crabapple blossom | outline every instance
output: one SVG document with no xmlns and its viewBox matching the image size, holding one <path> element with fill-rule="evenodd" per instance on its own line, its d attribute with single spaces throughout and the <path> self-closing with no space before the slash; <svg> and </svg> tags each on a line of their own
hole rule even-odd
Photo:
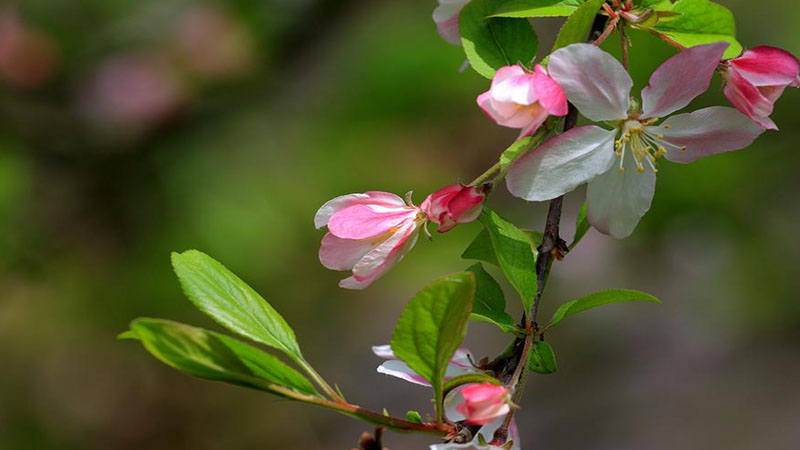
<svg viewBox="0 0 800 450">
<path fill-rule="evenodd" d="M 567 98 L 563 89 L 548 73 L 543 66 L 537 65 L 531 74 L 518 65 L 499 68 L 492 81 L 491 88 L 486 92 L 477 97 L 477 102 L 484 112 L 499 125 L 511 128 L 521 128 L 520 138 L 531 135 L 542 125 L 549 115 L 562 116 L 566 115 L 568 111 Z"/>
<path fill-rule="evenodd" d="M 372 351 L 377 356 L 387 360 L 378 367 L 377 371 L 380 373 L 402 379 L 418 385 L 431 386 L 426 380 L 412 369 L 404 362 L 396 358 L 389 345 L 384 345 L 380 346 L 373 346 Z M 456 376 L 478 372 L 471 362 L 472 356 L 468 349 L 459 348 L 452 357 L 445 374 L 445 379 L 449 379 Z"/>
<path fill-rule="evenodd" d="M 738 110 L 750 117 L 754 122 L 763 128 L 777 130 L 777 126 L 769 117 L 773 110 L 774 103 L 780 97 L 787 86 L 800 87 L 800 61 L 792 54 L 781 49 L 765 46 L 760 46 L 749 49 L 736 58 L 723 62 L 724 94 Z"/>
<path fill-rule="evenodd" d="M 376 191 L 338 196 L 325 204 L 316 212 L 315 225 L 318 229 L 327 226 L 329 232 L 323 237 L 319 253 L 319 259 L 323 266 L 333 270 L 352 270 L 352 276 L 341 281 L 338 286 L 349 289 L 363 289 L 379 278 L 404 257 L 415 245 L 420 228 L 427 220 L 425 213 L 418 207 L 406 202 L 400 197 L 394 194 Z"/>
<path fill-rule="evenodd" d="M 465 416 L 467 424 L 484 425 L 498 417 L 504 416 L 510 412 L 510 398 L 508 390 L 504 387 L 488 383 L 466 385 L 460 393 L 464 400 L 456 409 Z"/>
<path fill-rule="evenodd" d="M 470 2 L 470 0 L 438 0 L 439 4 L 433 13 L 433 19 L 436 24 L 440 36 L 446 41 L 454 45 L 461 45 L 461 39 L 459 29 L 459 19 L 460 13 L 464 6 Z"/>
<path fill-rule="evenodd" d="M 528 200 L 541 201 L 556 198 L 587 182 L 588 219 L 595 228 L 617 238 L 627 237 L 650 207 L 656 183 L 656 161 L 662 157 L 677 163 L 688 163 L 703 157 L 746 147 L 764 131 L 735 109 L 724 107 L 710 107 L 687 114 L 676 115 L 660 123 L 660 119 L 686 106 L 709 87 L 710 81 L 728 44 L 720 42 L 688 48 L 667 60 L 652 74 L 648 86 L 643 89 L 641 106 L 629 96 L 634 82 L 620 63 L 611 55 L 591 44 L 574 44 L 558 50 L 551 55 L 548 72 L 564 90 L 568 98 L 584 116 L 594 121 L 603 121 L 614 127 L 610 130 L 595 126 L 577 127 L 549 140 L 517 161 L 509 170 L 507 185 L 511 194 Z"/>
<path fill-rule="evenodd" d="M 488 185 L 476 187 L 453 184 L 445 187 L 428 196 L 419 207 L 427 214 L 429 220 L 438 225 L 438 232 L 442 233 L 450 230 L 460 223 L 465 223 L 473 221 L 477 218 L 482 210 L 482 206 L 488 192 Z"/>
</svg>

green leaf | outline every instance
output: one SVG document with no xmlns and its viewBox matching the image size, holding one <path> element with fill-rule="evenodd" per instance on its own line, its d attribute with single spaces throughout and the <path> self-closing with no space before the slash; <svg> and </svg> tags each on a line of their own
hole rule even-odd
<svg viewBox="0 0 800 450">
<path fill-rule="evenodd" d="M 581 240 L 587 233 L 591 227 L 589 222 L 587 216 L 588 207 L 586 202 L 584 201 L 577 218 L 576 223 L 576 228 L 572 244 L 570 244 L 570 249 L 574 248 Z"/>
<path fill-rule="evenodd" d="M 190 250 L 180 254 L 172 253 L 173 267 L 187 296 L 199 309 L 230 330 L 255 341 L 282 351 L 297 361 L 303 360 L 294 332 L 279 313 L 248 285 L 221 264 L 207 255 L 195 250 Z"/>
<path fill-rule="evenodd" d="M 600 306 L 608 304 L 624 302 L 648 302 L 661 303 L 659 299 L 649 294 L 635 290 L 619 289 L 612 289 L 595 293 L 579 299 L 573 300 L 562 305 L 554 314 L 547 326 L 551 327 L 557 324 L 566 318 L 587 310 Z"/>
<path fill-rule="evenodd" d="M 605 0 L 588 0 L 571 14 L 560 30 L 556 38 L 552 51 L 553 51 L 571 44 L 584 42 L 587 40 L 588 34 L 601 7 Z"/>
<path fill-rule="evenodd" d="M 528 367 L 531 371 L 542 374 L 551 374 L 557 371 L 557 361 L 552 347 L 547 343 L 543 341 L 540 341 L 535 343 L 529 354 L 528 363 Z"/>
<path fill-rule="evenodd" d="M 470 64 L 476 72 L 490 79 L 494 76 L 496 70 L 504 66 L 512 65 L 520 63 L 528 67 L 535 57 L 538 49 L 538 39 L 529 22 L 525 19 L 497 17 L 489 17 L 504 0 L 474 0 L 465 6 L 460 15 L 460 31 L 464 50 Z"/>
<path fill-rule="evenodd" d="M 489 236 L 498 262 L 506 277 L 519 294 L 526 312 L 530 310 L 537 290 L 537 278 L 535 270 L 536 253 L 527 234 L 485 206 L 479 220 L 484 224 Z"/>
<path fill-rule="evenodd" d="M 487 262 L 488 263 L 499 267 L 499 263 L 496 256 L 488 231 L 484 228 L 469 245 L 466 250 L 462 253 L 461 258 L 464 259 L 470 259 Z"/>
<path fill-rule="evenodd" d="M 735 20 L 732 12 L 723 6 L 708 0 L 680 0 L 667 10 L 681 15 L 669 21 L 660 22 L 653 26 L 654 30 L 687 47 L 722 41 L 728 42 L 731 44 L 724 54 L 723 58 L 731 58 L 739 55 L 743 48 L 736 38 L 736 29 Z"/>
<path fill-rule="evenodd" d="M 307 379 L 275 357 L 240 341 L 217 333 L 175 322 L 156 319 L 141 318 L 134 321 L 126 335 L 133 334 L 152 355 L 166 364 L 180 371 L 202 378 L 230 383 L 260 390 L 285 397 L 287 393 L 279 388 L 284 387 L 301 394 L 319 396 Z"/>
<path fill-rule="evenodd" d="M 509 333 L 515 332 L 517 328 L 514 320 L 510 315 L 505 312 L 506 303 L 503 291 L 495 279 L 487 272 L 480 263 L 476 263 L 466 270 L 475 274 L 476 285 L 476 289 L 471 318 L 473 320 L 495 324 L 503 331 Z"/>
<path fill-rule="evenodd" d="M 437 419 L 441 420 L 443 395 L 442 397 L 445 372 L 452 357 L 465 337 L 468 319 L 471 312 L 476 288 L 474 275 L 468 271 L 439 278 L 424 288 L 410 300 L 400 318 L 392 336 L 391 347 L 397 357 L 407 363 L 409 367 L 431 383 L 434 390 Z"/>
<path fill-rule="evenodd" d="M 410 422 L 416 423 L 420 423 L 420 424 L 424 423 L 422 418 L 419 412 L 411 410 L 412 411 L 407 411 L 406 415 L 406 419 Z"/>
<path fill-rule="evenodd" d="M 515 17 L 519 18 L 536 17 L 548 17 L 569 16 L 586 0 L 508 0 L 501 5 L 495 12 L 492 17 Z"/>
</svg>

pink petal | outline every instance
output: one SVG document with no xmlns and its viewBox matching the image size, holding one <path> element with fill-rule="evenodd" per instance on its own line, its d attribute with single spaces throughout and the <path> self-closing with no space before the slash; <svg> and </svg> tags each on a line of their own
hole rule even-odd
<svg viewBox="0 0 800 450">
<path fill-rule="evenodd" d="M 548 116 L 547 111 L 537 104 L 526 106 L 522 106 L 512 102 L 500 102 L 493 99 L 490 92 L 486 92 L 477 98 L 477 102 L 486 115 L 493 120 L 499 125 L 511 128 L 517 128 L 522 129 L 526 132 L 532 128 L 540 126 Z"/>
<path fill-rule="evenodd" d="M 536 91 L 534 87 L 534 76 L 531 74 L 524 73 L 519 75 L 508 77 L 499 82 L 493 82 L 491 89 L 492 98 L 496 101 L 503 102 L 511 102 L 520 105 L 530 105 L 538 100 Z M 499 73 L 505 68 L 501 68 L 498 72 Z M 515 67 L 520 68 L 517 66 L 510 66 L 511 68 Z"/>
<path fill-rule="evenodd" d="M 648 86 L 642 91 L 643 109 L 643 118 L 663 117 L 686 106 L 695 98 L 707 90 L 711 80 L 723 54 L 730 44 L 723 42 L 711 43 L 713 44 L 698 45 L 681 51 L 658 67 L 651 77 Z"/>
<path fill-rule="evenodd" d="M 340 209 L 357 204 L 373 204 L 387 206 L 395 206 L 400 207 L 405 206 L 404 200 L 397 195 L 385 192 L 375 191 L 369 191 L 365 193 L 350 194 L 337 197 L 325 203 L 317 212 L 315 216 L 315 225 L 318 229 L 326 226 L 331 217 Z"/>
<path fill-rule="evenodd" d="M 800 68 L 800 61 L 792 54 L 782 49 L 766 46 L 759 46 L 747 50 L 740 56 L 730 61 L 731 66 L 753 85 L 758 86 L 767 86 L 790 85 L 796 82 Z"/>
<path fill-rule="evenodd" d="M 497 70 L 492 80 L 491 89 L 495 88 L 499 84 L 504 82 L 511 78 L 527 74 L 524 69 L 518 65 L 511 65 L 509 66 L 504 66 Z"/>
<path fill-rule="evenodd" d="M 547 141 L 520 159 L 510 168 L 507 178 L 507 189 L 515 196 L 532 201 L 545 201 L 567 193 L 609 169 L 614 160 L 614 141 L 617 131 L 604 129 L 594 126 L 587 126 L 572 129 Z"/>
<path fill-rule="evenodd" d="M 644 172 L 638 173 L 632 154 L 628 153 L 624 157 L 624 165 L 625 171 L 621 174 L 615 167 L 589 182 L 587 190 L 587 202 L 588 206 L 587 215 L 589 222 L 598 230 L 619 239 L 623 239 L 631 234 L 643 215 L 649 210 L 655 190 L 656 176 L 654 172 L 648 168 Z"/>
<path fill-rule="evenodd" d="M 566 94 L 559 84 L 549 76 L 545 70 L 541 65 L 536 65 L 533 77 L 533 85 L 540 104 L 551 114 L 557 116 L 563 116 L 567 114 L 568 110 L 568 104 Z"/>
<path fill-rule="evenodd" d="M 671 161 L 681 163 L 688 163 L 709 155 L 741 149 L 747 147 L 765 130 L 755 124 L 744 115 L 732 108 L 724 107 L 710 107 L 687 114 L 682 114 L 671 117 L 664 124 L 669 124 L 669 130 L 662 127 L 648 127 L 648 132 L 654 134 L 662 134 L 665 141 L 680 146 L 686 146 L 686 150 L 669 149 L 665 157 Z"/>
<path fill-rule="evenodd" d="M 405 221 L 414 218 L 418 212 L 415 208 L 405 207 L 386 207 L 371 205 L 357 204 L 340 210 L 331 217 L 328 223 L 328 230 L 337 237 L 348 239 L 367 239 L 376 237 L 388 232 Z"/>
<path fill-rule="evenodd" d="M 331 233 L 326 233 L 322 240 L 319 252 L 319 259 L 323 266 L 329 269 L 336 270 L 351 270 L 359 260 L 370 251 L 376 247 L 379 243 L 371 240 L 362 240 L 344 239 L 337 237 Z"/>
<path fill-rule="evenodd" d="M 462 9 L 470 0 L 439 0 L 439 6 L 433 11 L 433 19 L 437 26 L 437 30 L 442 38 L 449 43 L 456 45 L 461 45 L 461 39 L 459 29 L 459 16 Z"/>
<path fill-rule="evenodd" d="M 573 44 L 558 50 L 551 55 L 548 70 L 551 77 L 561 86 L 569 101 L 573 103 L 584 116 L 594 121 L 618 120 L 627 118 L 630 101 L 630 91 L 634 83 L 625 69 L 613 56 L 591 44 Z"/>
<path fill-rule="evenodd" d="M 757 124 L 763 128 L 777 130 L 777 126 L 769 117 L 773 110 L 773 104 L 769 98 L 765 97 L 759 89 L 753 85 L 737 72 L 730 69 L 727 73 L 727 80 L 723 91 L 725 95 L 734 106 Z"/>
<path fill-rule="evenodd" d="M 353 276 L 343 280 L 339 283 L 340 287 L 348 289 L 363 289 L 379 278 L 404 257 L 407 252 L 415 245 L 418 235 L 417 223 L 410 221 L 377 247 L 365 255 L 353 268 Z"/>
</svg>

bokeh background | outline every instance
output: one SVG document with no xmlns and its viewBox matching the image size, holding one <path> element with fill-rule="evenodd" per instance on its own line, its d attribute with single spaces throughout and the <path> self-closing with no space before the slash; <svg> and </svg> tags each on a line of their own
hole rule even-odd
<svg viewBox="0 0 800 450">
<path fill-rule="evenodd" d="M 430 17 L 435 1 L 299 0 L 80 0 L 19 0 L 0 5 L 0 449 L 243 449 L 347 450 L 368 427 L 345 417 L 255 392 L 187 377 L 155 361 L 135 343 L 114 340 L 136 316 L 163 317 L 218 329 L 183 297 L 169 265 L 169 251 L 198 248 L 220 260 L 260 291 L 292 323 L 310 361 L 357 403 L 402 415 L 408 409 L 427 410 L 428 391 L 377 374 L 370 345 L 386 343 L 405 303 L 427 280 L 468 266 L 458 256 L 480 226 L 467 224 L 430 242 L 423 239 L 403 263 L 365 292 L 337 289 L 337 280 L 346 276 L 320 267 L 315 253 L 322 233 L 313 229 L 312 215 L 329 197 L 368 190 L 415 191 L 416 201 L 444 184 L 471 179 L 489 166 L 517 133 L 491 124 L 473 103 L 488 82 L 472 72 L 458 73 L 464 55 L 438 38 Z M 796 449 L 800 447 L 800 217 L 798 159 L 800 91 L 788 90 L 773 116 L 783 131 L 766 133 L 751 148 L 682 166 L 663 164 L 654 205 L 632 238 L 619 242 L 594 232 L 556 268 L 543 307 L 546 316 L 562 301 L 607 287 L 629 287 L 658 294 L 664 305 L 617 305 L 575 317 L 548 336 L 561 363 L 557 375 L 533 377 L 518 417 L 526 449 Z M 800 8 L 794 0 L 720 1 L 736 13 L 742 43 L 780 46 L 800 55 Z M 672 50 L 648 35 L 634 34 L 633 64 L 638 87 Z M 545 206 L 513 200 L 500 188 L 490 205 L 530 229 L 542 227 Z M 488 326 L 473 323 L 467 343 L 479 357 L 497 353 L 507 338 Z M 423 449 L 431 439 L 391 434 L 386 443 L 392 449 Z M 565 213 L 565 235 L 569 237 L 583 192 L 569 195 Z M 546 49 L 559 24 L 557 19 L 534 22 Z M 694 102 L 698 105 L 725 104 L 716 79 L 713 90 Z M 509 294 L 510 310 L 520 313 Z"/>
</svg>

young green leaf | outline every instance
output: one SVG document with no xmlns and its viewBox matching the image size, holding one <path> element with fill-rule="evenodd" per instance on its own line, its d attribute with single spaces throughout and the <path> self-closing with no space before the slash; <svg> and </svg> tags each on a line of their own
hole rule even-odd
<svg viewBox="0 0 800 450">
<path fill-rule="evenodd" d="M 173 266 L 186 295 L 199 309 L 230 330 L 258 342 L 282 351 L 297 361 L 302 360 L 301 352 L 293 331 L 278 312 L 247 284 L 218 262 L 207 255 L 195 250 L 190 250 L 180 254 L 172 253 Z"/>
<path fill-rule="evenodd" d="M 739 55 L 743 48 L 736 38 L 736 28 L 734 16 L 731 11 L 719 4 L 706 0 L 680 0 L 669 8 L 667 10 L 681 15 L 669 21 L 660 22 L 653 26 L 654 30 L 682 45 L 688 47 L 722 41 L 728 42 L 731 44 L 722 57 L 731 58 Z M 659 4 L 659 8 L 663 5 Z"/>
<path fill-rule="evenodd" d="M 566 318 L 584 311 L 600 306 L 608 304 L 624 302 L 648 302 L 661 303 L 659 299 L 649 294 L 639 291 L 623 289 L 612 289 L 595 293 L 579 299 L 573 300 L 562 305 L 554 314 L 547 326 L 551 327 L 557 324 Z"/>
<path fill-rule="evenodd" d="M 591 227 L 587 217 L 587 212 L 588 210 L 587 203 L 584 201 L 576 220 L 576 228 L 574 236 L 573 241 L 570 245 L 570 249 L 574 248 L 581 240 L 584 237 Z"/>
<path fill-rule="evenodd" d="M 527 66 L 532 62 L 536 55 L 538 47 L 538 39 L 529 22 L 525 19 L 521 19 L 498 17 L 489 17 L 504 0 L 473 0 L 464 7 L 460 14 L 460 31 L 464 50 L 470 64 L 474 70 L 485 77 L 491 79 L 499 68 L 520 63 Z"/>
<path fill-rule="evenodd" d="M 557 371 L 557 364 L 554 352 L 551 346 L 543 340 L 535 343 L 529 354 L 528 363 L 528 367 L 531 371 L 542 374 L 551 374 Z"/>
<path fill-rule="evenodd" d="M 165 320 L 141 318 L 134 321 L 126 335 L 134 335 L 152 355 L 171 367 L 194 376 L 249 387 L 285 397 L 287 393 L 280 388 L 287 388 L 301 394 L 318 396 L 309 381 L 296 371 L 275 357 L 245 343 L 217 333 L 179 323 Z"/>
<path fill-rule="evenodd" d="M 548 17 L 569 16 L 586 0 L 508 0 L 500 5 L 493 15 L 493 17 L 515 17 L 519 18 L 538 17 Z"/>
<path fill-rule="evenodd" d="M 503 331 L 509 333 L 513 333 L 517 329 L 513 318 L 505 312 L 506 303 L 503 291 L 497 282 L 483 267 L 481 263 L 477 263 L 466 269 L 475 275 L 476 285 L 476 290 L 471 319 L 483 322 L 491 323 L 497 326 Z"/>
<path fill-rule="evenodd" d="M 406 420 L 410 422 L 417 423 L 422 424 L 420 423 L 424 423 L 422 418 L 419 412 L 411 410 L 406 412 Z"/>
<path fill-rule="evenodd" d="M 596 16 L 605 0 L 588 0 L 574 11 L 568 18 L 560 30 L 556 38 L 552 51 L 576 43 L 585 42 Z"/>
<path fill-rule="evenodd" d="M 506 277 L 520 295 L 526 312 L 531 309 L 537 288 L 537 280 L 535 270 L 536 251 L 532 248 L 528 235 L 511 223 L 501 217 L 489 208 L 485 207 L 479 219 L 484 225 L 489 236 L 499 264 Z"/>
<path fill-rule="evenodd" d="M 469 259 L 481 261 L 497 266 L 499 265 L 491 239 L 487 230 L 483 229 L 468 246 L 461 256 L 462 259 Z"/>
<path fill-rule="evenodd" d="M 443 387 L 445 372 L 452 357 L 465 337 L 468 319 L 471 312 L 476 288 L 474 275 L 468 271 L 443 277 L 426 286 L 410 300 L 400 318 L 392 336 L 391 347 L 395 355 L 421 376 L 430 382 L 434 390 L 437 419 L 441 422 L 442 416 Z"/>
</svg>

